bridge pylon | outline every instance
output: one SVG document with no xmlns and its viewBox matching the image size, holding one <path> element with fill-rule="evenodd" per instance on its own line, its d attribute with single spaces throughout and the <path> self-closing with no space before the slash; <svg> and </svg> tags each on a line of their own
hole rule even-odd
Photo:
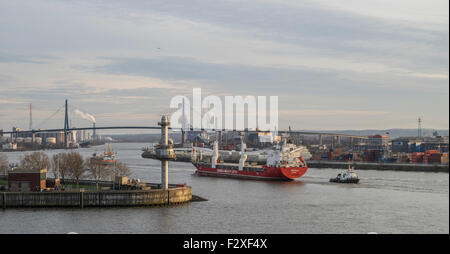
<svg viewBox="0 0 450 254">
<path fill-rule="evenodd" d="M 64 144 L 65 148 L 68 148 L 68 129 L 70 129 L 69 125 L 68 112 L 68 101 L 66 98 L 65 103 L 65 114 L 64 131 Z"/>
</svg>

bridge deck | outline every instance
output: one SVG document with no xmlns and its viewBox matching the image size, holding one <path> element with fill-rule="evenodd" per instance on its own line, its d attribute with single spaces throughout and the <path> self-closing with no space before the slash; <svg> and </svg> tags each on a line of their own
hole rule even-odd
<svg viewBox="0 0 450 254">
<path fill-rule="evenodd" d="M 68 131 L 91 130 L 102 130 L 125 129 L 144 129 L 159 130 L 162 128 L 159 126 L 106 126 L 104 127 L 91 127 L 75 128 L 63 129 L 65 128 L 57 129 L 49 129 L 29 130 L 25 130 L 17 132 L 9 131 L 4 131 L 0 133 L 4 134 L 27 133 L 31 133 L 54 132 Z M 323 132 L 296 131 L 292 131 L 278 130 L 279 133 L 291 134 L 312 135 L 332 136 L 341 137 L 353 138 L 364 139 L 368 139 L 368 137 L 359 135 L 344 134 Z M 220 131 L 232 131 L 253 132 L 257 131 L 233 130 L 226 130 L 224 129 Z M 200 130 L 212 131 L 216 131 L 216 129 L 202 129 Z M 182 130 L 179 128 L 170 128 L 168 129 L 175 130 Z"/>
</svg>

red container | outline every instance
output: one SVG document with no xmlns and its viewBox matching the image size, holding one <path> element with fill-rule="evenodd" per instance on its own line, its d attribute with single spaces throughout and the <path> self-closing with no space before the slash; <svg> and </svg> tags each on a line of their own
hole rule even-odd
<svg viewBox="0 0 450 254">
<path fill-rule="evenodd" d="M 328 152 L 328 160 L 332 161 L 334 159 L 334 155 L 333 152 Z"/>
<path fill-rule="evenodd" d="M 428 163 L 432 164 L 441 163 L 441 154 L 439 153 L 433 153 L 431 154 L 430 154 L 424 158 L 424 163 Z"/>
<path fill-rule="evenodd" d="M 412 152 L 411 162 L 414 163 L 422 163 L 424 161 L 424 157 L 425 157 L 423 152 L 414 152 L 413 154 Z"/>
<path fill-rule="evenodd" d="M 440 151 L 438 150 L 428 150 L 424 153 L 428 155 L 431 154 L 440 154 Z"/>
</svg>

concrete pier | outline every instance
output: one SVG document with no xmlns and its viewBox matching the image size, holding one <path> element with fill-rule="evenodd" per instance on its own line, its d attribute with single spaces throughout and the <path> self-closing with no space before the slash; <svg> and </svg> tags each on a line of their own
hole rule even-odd
<svg viewBox="0 0 450 254">
<path fill-rule="evenodd" d="M 174 187 L 167 190 L 162 189 L 158 189 L 142 191 L 138 190 L 128 191 L 60 191 L 38 192 L 2 192 L 0 196 L 0 206 L 4 209 L 11 207 L 77 207 L 81 208 L 90 207 L 121 207 L 167 205 L 179 204 L 183 203 L 190 202 L 192 198 L 192 188 L 187 186 L 181 187 Z"/>
</svg>

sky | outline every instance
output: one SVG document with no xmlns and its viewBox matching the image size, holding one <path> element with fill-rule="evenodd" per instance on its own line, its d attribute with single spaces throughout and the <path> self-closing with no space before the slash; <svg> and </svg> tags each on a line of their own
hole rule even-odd
<svg viewBox="0 0 450 254">
<path fill-rule="evenodd" d="M 210 0 L 112 1 L 0 0 L 0 129 L 9 130 L 14 126 L 29 129 L 29 103 L 33 105 L 33 128 L 62 128 L 64 123 L 63 103 L 68 98 L 71 126 L 81 127 L 90 126 L 90 122 L 73 113 L 77 110 L 96 116 L 97 126 L 140 125 L 155 126 L 162 114 L 170 114 L 176 110 L 169 108 L 170 99 L 177 95 L 192 97 L 192 88 L 202 88 L 202 95 L 230 96 L 278 96 L 279 128 L 321 130 L 416 128 L 419 115 L 424 128 L 449 129 L 449 2 L 445 0 L 375 0 L 291 1 L 287 0 L 235 1 Z"/>
</svg>

